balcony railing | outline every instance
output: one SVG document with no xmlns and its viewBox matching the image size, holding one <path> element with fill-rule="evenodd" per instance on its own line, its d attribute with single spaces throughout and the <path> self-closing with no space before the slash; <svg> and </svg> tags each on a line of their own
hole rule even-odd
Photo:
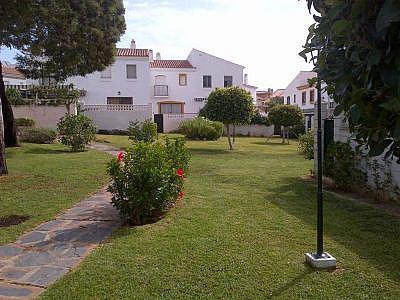
<svg viewBox="0 0 400 300">
<path fill-rule="evenodd" d="M 168 85 L 154 85 L 154 96 L 159 97 L 164 97 L 168 96 Z"/>
</svg>

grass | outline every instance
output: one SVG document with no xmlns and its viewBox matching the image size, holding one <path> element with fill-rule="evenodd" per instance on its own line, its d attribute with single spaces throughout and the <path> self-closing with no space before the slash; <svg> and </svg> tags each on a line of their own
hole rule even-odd
<svg viewBox="0 0 400 300">
<path fill-rule="evenodd" d="M 105 164 L 110 157 L 106 154 L 92 150 L 81 153 L 70 153 L 64 146 L 57 144 L 50 145 L 24 144 L 19 148 L 8 148 L 6 155 L 9 172 L 8 176 L 0 177 L 0 217 L 11 215 L 29 215 L 30 219 L 20 224 L 9 227 L 0 227 L 0 245 L 15 241 L 21 234 L 33 228 L 37 225 L 52 218 L 58 213 L 66 209 L 96 190 L 107 182 L 107 177 L 105 173 Z"/>
<path fill-rule="evenodd" d="M 339 261 L 338 269 L 334 272 L 314 271 L 304 264 L 303 254 L 315 248 L 315 187 L 299 179 L 312 167 L 312 162 L 304 160 L 297 152 L 297 144 L 282 145 L 279 140 L 271 140 L 267 145 L 263 139 L 249 138 L 239 138 L 235 152 L 228 152 L 226 139 L 215 142 L 188 142 L 193 155 L 191 176 L 187 179 L 185 199 L 160 222 L 140 227 L 124 228 L 118 230 L 108 242 L 96 250 L 75 270 L 48 289 L 43 295 L 42 299 L 195 299 L 263 299 L 267 298 L 296 299 L 342 299 L 346 298 L 365 299 L 400 299 L 400 235 L 400 219 L 368 206 L 349 200 L 328 195 L 325 199 L 325 246 Z M 126 137 L 105 137 L 116 146 L 127 146 Z"/>
</svg>

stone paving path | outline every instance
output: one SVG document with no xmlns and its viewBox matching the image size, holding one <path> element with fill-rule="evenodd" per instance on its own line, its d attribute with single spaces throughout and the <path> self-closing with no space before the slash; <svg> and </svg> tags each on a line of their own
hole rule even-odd
<svg viewBox="0 0 400 300">
<path fill-rule="evenodd" d="M 115 229 L 122 225 L 122 221 L 117 211 L 111 204 L 111 195 L 103 189 L 92 196 L 74 206 L 51 221 L 41 224 L 32 231 L 23 235 L 14 243 L 0 247 L 0 299 L 31 299 L 36 297 L 47 287 L 75 267 L 97 246 L 108 238 Z M 109 147 L 103 150 L 115 155 L 116 150 Z M 96 144 L 93 148 L 100 150 Z"/>
</svg>

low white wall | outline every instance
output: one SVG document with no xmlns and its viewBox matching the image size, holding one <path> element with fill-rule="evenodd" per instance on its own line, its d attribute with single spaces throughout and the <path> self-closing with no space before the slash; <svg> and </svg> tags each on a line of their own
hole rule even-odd
<svg viewBox="0 0 400 300">
<path fill-rule="evenodd" d="M 58 106 L 38 105 L 22 105 L 20 106 L 14 106 L 12 107 L 15 118 L 27 118 L 31 119 L 35 121 L 35 126 L 43 128 L 57 128 L 57 124 L 59 121 L 67 112 L 66 106 L 62 105 Z M 75 113 L 75 106 L 71 106 L 71 113 Z"/>
<path fill-rule="evenodd" d="M 241 135 L 255 137 L 269 137 L 273 135 L 274 133 L 274 126 L 254 125 L 243 125 L 239 126 L 236 126 L 235 133 L 236 131 L 236 135 Z M 226 131 L 225 129 L 225 133 L 226 135 Z"/>
<path fill-rule="evenodd" d="M 129 127 L 129 122 L 133 121 L 137 121 L 142 122 L 147 119 L 152 119 L 152 113 L 151 106 L 117 105 L 86 105 L 84 109 L 83 113 L 92 120 L 98 131 L 99 130 L 125 130 Z"/>
<path fill-rule="evenodd" d="M 189 120 L 194 118 L 197 117 L 197 114 L 164 114 L 163 117 L 163 125 L 164 133 L 168 133 L 174 131 L 178 129 L 181 122 L 185 120 Z"/>
</svg>

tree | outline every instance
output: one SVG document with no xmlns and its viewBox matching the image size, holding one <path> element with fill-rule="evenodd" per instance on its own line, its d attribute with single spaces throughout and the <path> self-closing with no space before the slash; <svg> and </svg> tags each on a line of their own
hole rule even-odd
<svg viewBox="0 0 400 300">
<path fill-rule="evenodd" d="M 313 7 L 319 14 L 314 16 L 316 23 L 309 28 L 309 34 L 303 51 L 299 54 L 307 60 L 307 56 L 312 52 L 318 53 L 315 71 L 326 84 L 328 92 L 338 105 L 334 114 L 344 113 L 348 120 L 350 129 L 354 133 L 357 143 L 368 146 L 370 156 L 376 156 L 382 154 L 387 149 L 387 158 L 395 154 L 400 164 L 400 67 L 399 60 L 400 44 L 398 40 L 400 33 L 400 2 L 395 0 L 347 1 L 307 0 L 309 10 Z"/>
<path fill-rule="evenodd" d="M 5 155 L 5 149 L 4 140 L 3 135 L 4 137 L 3 130 L 3 125 L 2 108 L 0 104 L 0 176 L 8 173 L 7 168 L 6 160 Z M 0 101 L 1 103 L 1 98 Z"/>
<path fill-rule="evenodd" d="M 0 5 L 0 12 L 2 16 L 0 20 L 0 46 L 18 49 L 23 52 L 17 58 L 18 69 L 24 73 L 28 78 L 38 79 L 44 74 L 51 75 L 56 81 L 62 81 L 68 77 L 78 75 L 82 76 L 95 71 L 101 71 L 113 62 L 116 43 L 125 29 L 124 9 L 122 0 L 108 0 L 52 1 L 30 0 L 12 0 L 10 1 L 2 1 Z M 0 74 L 0 96 L 2 103 L 6 146 L 14 146 L 18 144 L 16 136 L 16 128 L 10 103 L 6 98 L 3 78 Z"/>
<path fill-rule="evenodd" d="M 231 138 L 231 126 L 243 124 L 248 124 L 255 110 L 251 95 L 243 89 L 236 87 L 231 87 L 227 88 L 223 88 L 217 89 L 210 93 L 206 104 L 202 110 L 200 115 L 214 121 L 219 121 L 225 124 L 228 140 L 230 150 L 233 150 L 233 144 Z"/>
<path fill-rule="evenodd" d="M 284 97 L 280 97 L 278 96 L 276 97 L 272 97 L 268 103 L 267 102 L 267 107 L 266 112 L 267 112 L 275 106 L 278 105 L 283 105 L 284 103 Z"/>
<path fill-rule="evenodd" d="M 287 143 L 289 144 L 288 134 L 291 127 L 297 126 L 304 123 L 304 116 L 301 110 L 298 106 L 290 105 L 276 105 L 269 111 L 268 117 L 271 123 L 275 125 L 283 128 L 282 138 L 283 137 L 282 143 L 285 143 L 285 139 L 287 138 Z"/>
</svg>

